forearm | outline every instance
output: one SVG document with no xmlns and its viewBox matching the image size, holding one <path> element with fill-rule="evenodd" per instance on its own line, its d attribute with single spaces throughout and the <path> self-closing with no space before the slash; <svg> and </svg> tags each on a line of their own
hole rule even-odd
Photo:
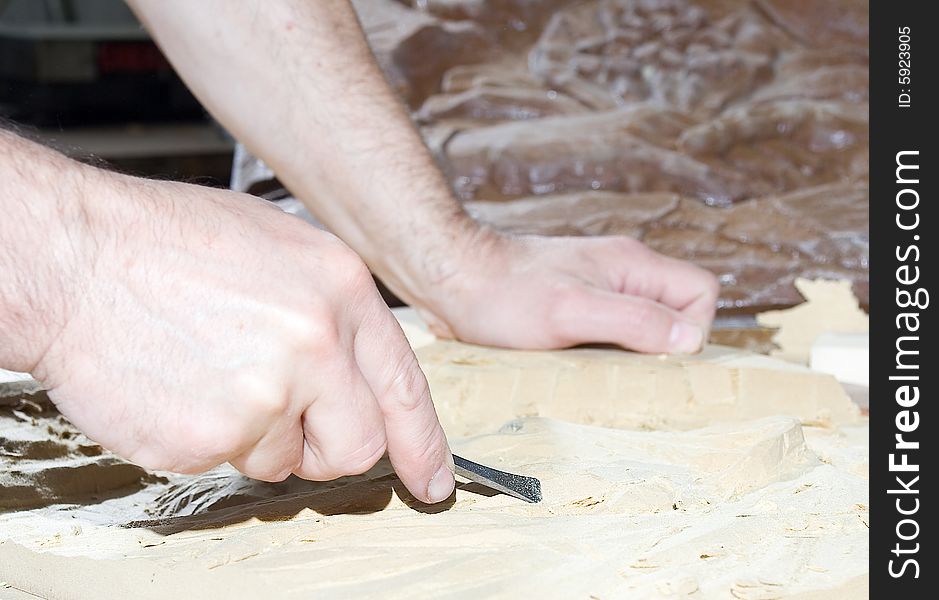
<svg viewBox="0 0 939 600">
<path fill-rule="evenodd" d="M 406 300 L 422 304 L 434 283 L 451 275 L 458 255 L 469 252 L 479 232 L 457 203 L 398 99 L 385 81 L 370 52 L 350 4 L 345 0 L 297 0 L 225 2 L 218 0 L 194 2 L 132 0 L 134 8 L 195 94 L 234 135 L 268 163 L 287 187 L 303 201 L 319 219 L 357 251 L 377 274 Z"/>
<path fill-rule="evenodd" d="M 77 274 L 91 252 L 87 232 L 89 216 L 85 200 L 90 188 L 95 185 L 95 170 L 72 161 L 53 151 L 0 129 L 0 275 L 0 368 L 32 372 L 44 354 L 47 346 L 67 322 L 71 297 L 80 290 Z"/>
</svg>

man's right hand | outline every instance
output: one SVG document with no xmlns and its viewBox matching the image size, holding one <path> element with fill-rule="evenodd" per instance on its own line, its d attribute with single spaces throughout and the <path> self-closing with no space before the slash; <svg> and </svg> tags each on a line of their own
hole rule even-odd
<svg viewBox="0 0 939 600">
<path fill-rule="evenodd" d="M 422 502 L 440 502 L 453 493 L 452 459 L 424 377 L 402 331 L 378 293 L 367 268 L 355 253 L 338 239 L 249 196 L 183 184 L 148 181 L 99 171 L 56 158 L 84 171 L 82 225 L 68 224 L 69 246 L 75 254 L 70 289 L 57 290 L 64 317 L 46 341 L 32 369 L 62 413 L 91 438 L 128 459 L 147 468 L 195 473 L 227 461 L 250 477 L 278 482 L 292 473 L 315 481 L 365 472 L 387 452 L 404 485 Z"/>
</svg>

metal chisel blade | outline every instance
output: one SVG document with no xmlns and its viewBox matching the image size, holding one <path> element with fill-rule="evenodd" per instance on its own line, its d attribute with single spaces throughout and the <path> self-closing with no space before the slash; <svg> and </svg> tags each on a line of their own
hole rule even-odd
<svg viewBox="0 0 939 600">
<path fill-rule="evenodd" d="M 542 499 L 542 495 L 540 481 L 535 478 L 512 474 L 482 465 L 468 460 L 454 454 L 455 474 L 495 490 L 531 503 L 539 503 Z"/>
</svg>

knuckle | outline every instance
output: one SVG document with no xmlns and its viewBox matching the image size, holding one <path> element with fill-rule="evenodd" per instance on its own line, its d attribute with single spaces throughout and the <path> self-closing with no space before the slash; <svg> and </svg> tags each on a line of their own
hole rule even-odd
<svg viewBox="0 0 939 600">
<path fill-rule="evenodd" d="M 266 478 L 258 478 L 264 481 L 271 483 L 277 483 L 285 481 L 289 477 L 291 476 L 296 467 L 289 468 L 284 468 L 278 471 L 272 472 L 268 474 Z"/>
<path fill-rule="evenodd" d="M 236 424 L 231 416 L 226 418 L 210 419 L 190 418 L 181 424 L 176 434 L 175 444 L 182 449 L 185 462 L 201 465 L 207 464 L 216 465 L 227 461 L 238 454 L 243 444 L 243 428 Z"/>
<path fill-rule="evenodd" d="M 147 470 L 166 471 L 180 472 L 173 468 L 175 462 L 164 452 L 150 448 L 145 449 L 141 446 L 133 450 L 127 450 L 119 448 L 113 449 L 130 462 Z"/>
<path fill-rule="evenodd" d="M 197 474 L 202 473 L 225 461 L 212 456 L 208 456 L 200 452 L 178 448 L 149 448 L 129 453 L 126 456 L 129 461 L 148 470 L 165 471 L 183 474 Z"/>
<path fill-rule="evenodd" d="M 301 466 L 303 462 L 303 457 L 302 444 L 298 443 L 295 451 L 292 453 L 285 456 L 281 471 L 278 475 L 278 481 L 282 481 L 297 471 Z"/>
<path fill-rule="evenodd" d="M 635 259 L 642 256 L 652 251 L 645 244 L 635 238 L 623 235 L 596 237 L 597 243 L 595 252 L 599 252 L 608 256 L 613 257 Z"/>
<path fill-rule="evenodd" d="M 712 301 L 716 300 L 720 293 L 720 283 L 717 277 L 709 271 L 702 269 L 702 277 L 706 295 Z"/>
<path fill-rule="evenodd" d="M 357 475 L 365 472 L 372 468 L 383 456 L 387 447 L 386 438 L 383 431 L 377 431 L 346 455 L 340 467 L 335 470 L 342 475 Z"/>
<path fill-rule="evenodd" d="M 237 438 L 221 424 L 211 427 L 200 424 L 193 423 L 183 431 L 180 442 L 186 446 L 188 456 L 198 462 L 209 462 L 222 463 L 232 457 L 238 449 Z"/>
<path fill-rule="evenodd" d="M 312 302 L 301 310 L 291 313 L 289 329 L 301 348 L 320 354 L 334 351 L 341 343 L 341 333 L 339 325 L 332 310 L 323 304 L 316 302 Z"/>
<path fill-rule="evenodd" d="M 425 406 L 429 399 L 429 390 L 426 378 L 423 372 L 419 367 L 415 358 L 408 352 L 396 360 L 390 361 L 389 373 L 387 378 L 388 384 L 383 392 L 393 402 L 396 409 L 405 412 L 412 412 Z"/>
<path fill-rule="evenodd" d="M 286 394 L 270 393 L 256 395 L 248 401 L 248 414 L 253 419 L 262 419 L 266 421 L 270 421 L 281 417 L 289 413 L 290 407 L 290 403 Z"/>
<path fill-rule="evenodd" d="M 573 284 L 568 282 L 564 282 L 553 285 L 552 289 L 551 300 L 549 304 L 549 315 L 556 318 L 567 314 L 583 300 L 583 293 L 579 286 Z"/>
<path fill-rule="evenodd" d="M 307 438 L 307 443 L 308 449 L 299 466 L 295 471 L 301 478 L 314 481 L 326 481 L 337 478 L 341 475 L 328 465 L 324 459 L 322 451 L 317 446 L 315 439 Z"/>
<path fill-rule="evenodd" d="M 242 469 L 242 472 L 249 477 L 263 481 L 273 483 L 281 482 L 288 478 L 301 465 L 299 460 L 294 461 L 285 462 L 262 469 Z"/>
<path fill-rule="evenodd" d="M 256 371 L 242 371 L 236 376 L 234 388 L 238 396 L 239 404 L 243 411 L 233 411 L 233 414 L 241 413 L 243 419 L 254 421 L 261 419 L 269 421 L 286 414 L 290 408 L 290 401 L 287 393 L 271 383 L 279 379 L 269 374 L 263 374 Z"/>
<path fill-rule="evenodd" d="M 336 446 L 323 447 L 314 439 L 308 439 L 310 451 L 309 455 L 290 471 L 304 478 L 321 481 L 330 480 L 345 476 L 356 475 L 364 473 L 373 467 L 382 457 L 385 453 L 387 448 L 387 440 L 383 428 L 377 428 L 358 442 Z"/>
<path fill-rule="evenodd" d="M 206 461 L 202 462 L 186 460 L 182 460 L 175 463 L 171 466 L 161 469 L 185 475 L 195 475 L 203 473 L 225 461 Z"/>
<path fill-rule="evenodd" d="M 610 239 L 615 248 L 621 253 L 630 254 L 634 254 L 638 252 L 646 252 L 651 250 L 644 244 L 635 238 L 625 236 L 617 236 Z"/>
<path fill-rule="evenodd" d="M 370 288 L 373 284 L 371 273 L 368 268 L 359 256 L 349 249 L 338 253 L 331 260 L 331 266 L 336 274 L 339 284 L 342 289 L 355 291 Z"/>
</svg>

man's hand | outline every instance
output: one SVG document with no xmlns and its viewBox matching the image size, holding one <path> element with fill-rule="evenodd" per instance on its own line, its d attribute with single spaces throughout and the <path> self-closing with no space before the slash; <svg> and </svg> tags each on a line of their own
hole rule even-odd
<svg viewBox="0 0 939 600">
<path fill-rule="evenodd" d="M 485 232 L 461 210 L 396 96 L 382 78 L 347 0 L 222 1 L 130 0 L 135 9 L 182 76 L 215 117 L 267 163 L 316 216 L 359 253 L 378 276 L 403 300 L 421 309 L 439 332 L 469 341 L 512 347 L 552 348 L 586 342 L 610 342 L 647 352 L 689 352 L 699 349 L 713 318 L 716 282 L 712 275 L 691 265 L 660 256 L 636 242 L 624 238 L 574 239 L 503 238 Z M 247 82 L 232 93 L 231 82 Z"/>
<path fill-rule="evenodd" d="M 476 343 L 521 348 L 560 348 L 588 342 L 605 342 L 644 352 L 690 353 L 700 350 L 714 316 L 719 285 L 710 271 L 656 253 L 637 241 L 624 237 L 570 238 L 529 236 L 510 237 L 479 229 L 471 253 L 465 253 L 447 270 L 451 275 L 435 284 L 437 297 L 421 311 L 435 333 Z M 421 295 L 433 297 L 433 291 Z"/>
<path fill-rule="evenodd" d="M 417 498 L 431 503 L 446 499 L 453 490 L 452 459 L 422 373 L 399 326 L 383 302 L 364 263 L 340 240 L 249 196 L 182 184 L 148 181 L 103 172 L 73 163 L 47 150 L 0 136 L 0 148 L 23 164 L 0 177 L 4 248 L 0 258 L 3 276 L 30 282 L 31 274 L 56 270 L 53 261 L 67 259 L 67 275 L 40 285 L 0 288 L 0 307 L 5 316 L 18 314 L 17 325 L 6 322 L 0 366 L 29 370 L 45 385 L 59 410 L 94 441 L 145 467 L 193 474 L 227 461 L 251 477 L 277 482 L 292 473 L 317 481 L 366 471 L 387 451 L 400 479 Z M 36 327 L 51 314 L 42 307 L 56 307 L 54 327 Z M 44 186 L 74 182 L 75 188 L 47 190 Z M 30 222 L 29 212 L 46 216 L 44 223 Z M 29 242 L 49 236 L 44 245 Z M 17 239 L 27 251 L 17 254 Z M 55 221 L 63 209 L 69 218 Z M 80 211 L 68 206 L 81 201 Z"/>
</svg>

